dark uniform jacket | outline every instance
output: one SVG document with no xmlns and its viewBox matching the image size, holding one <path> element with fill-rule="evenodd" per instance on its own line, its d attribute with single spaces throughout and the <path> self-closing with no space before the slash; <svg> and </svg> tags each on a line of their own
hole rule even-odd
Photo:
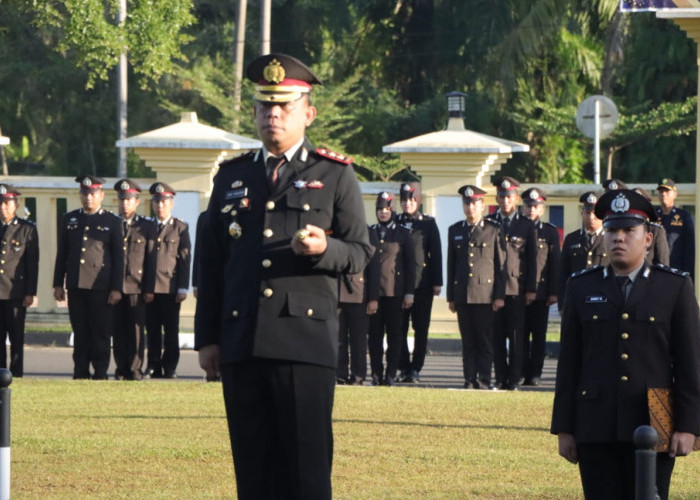
<svg viewBox="0 0 700 500">
<path fill-rule="evenodd" d="M 536 300 L 546 300 L 547 296 L 558 295 L 559 286 L 560 282 L 559 271 L 561 261 L 560 254 L 560 244 L 559 233 L 555 225 L 547 222 L 539 221 L 535 223 L 535 228 L 537 240 L 537 271 L 536 275 L 537 291 Z"/>
<path fill-rule="evenodd" d="M 649 224 L 650 230 L 653 236 L 653 242 L 648 250 L 646 259 L 649 264 L 661 264 L 669 267 L 670 259 L 670 253 L 665 228 L 660 225 L 653 222 Z"/>
<path fill-rule="evenodd" d="M 17 299 L 22 299 L 26 296 L 34 296 L 37 292 L 39 250 L 37 229 L 33 222 L 16 217 L 3 229 L 0 222 L 0 300 Z"/>
<path fill-rule="evenodd" d="M 439 231 L 436 222 L 433 217 L 416 212 L 413 216 L 403 213 L 398 215 L 396 220 L 398 224 L 410 231 L 413 239 L 416 263 L 415 278 L 415 289 L 443 286 L 442 269 L 442 251 Z"/>
<path fill-rule="evenodd" d="M 208 223 L 203 225 L 207 243 L 202 248 L 195 329 L 195 348 L 219 343 L 223 363 L 245 360 L 252 356 L 305 362 L 335 368 L 337 361 L 338 333 L 338 274 L 362 272 L 372 253 L 369 243 L 361 194 L 352 167 L 339 159 L 330 157 L 322 150 L 314 151 L 306 141 L 285 168 L 271 193 L 268 187 L 262 154 L 250 154 L 222 163 L 215 179 L 208 212 Z M 297 256 L 290 249 L 291 237 L 306 224 L 316 225 L 327 231 L 328 247 L 321 256 Z"/>
<path fill-rule="evenodd" d="M 180 290 L 189 288 L 190 270 L 191 246 L 187 223 L 171 216 L 157 234 L 155 249 L 157 256 L 155 279 L 155 294 L 176 294 Z"/>
<path fill-rule="evenodd" d="M 366 303 L 370 301 L 375 301 L 379 299 L 379 281 L 380 277 L 379 256 L 379 252 L 375 251 L 363 272 L 351 274 L 341 274 L 339 281 L 339 303 Z M 370 234 L 370 240 L 372 239 Z"/>
<path fill-rule="evenodd" d="M 635 279 L 626 303 L 610 267 L 597 267 L 582 271 L 570 279 L 566 294 L 561 326 L 561 350 L 558 366 L 551 432 L 556 433 L 572 433 L 578 443 L 632 441 L 634 430 L 640 425 L 649 425 L 647 388 L 673 388 L 675 401 L 675 430 L 700 435 L 700 324 L 698 307 L 691 280 L 685 275 L 660 265 L 649 267 L 646 263 Z"/>
<path fill-rule="evenodd" d="M 53 287 L 64 287 L 68 289 L 110 290 L 122 291 L 124 275 L 124 257 L 121 218 L 103 209 L 92 215 L 85 214 L 82 209 L 76 209 L 63 215 L 58 227 L 58 240 L 53 283 Z"/>
<path fill-rule="evenodd" d="M 474 226 L 470 233 L 468 223 L 464 221 L 453 224 L 448 231 L 447 280 L 446 293 L 448 302 L 459 304 L 490 304 L 496 299 L 504 299 L 507 277 L 505 241 L 498 222 L 491 219 L 483 219 Z"/>
<path fill-rule="evenodd" d="M 413 241 L 409 231 L 392 221 L 386 228 L 384 238 L 381 237 L 379 223 L 371 226 L 371 232 L 370 241 L 373 245 L 377 245 L 377 250 L 379 257 L 380 276 L 379 281 L 379 297 L 403 297 L 408 294 L 413 294 L 415 290 L 415 257 Z"/>
<path fill-rule="evenodd" d="M 509 228 L 508 234 L 505 235 L 507 255 L 506 262 L 507 269 L 506 296 L 512 296 L 524 295 L 529 292 L 536 292 L 536 269 L 537 245 L 534 225 L 531 220 L 523 216 L 519 212 L 514 215 Z M 485 217 L 501 222 L 499 211 Z"/>
<path fill-rule="evenodd" d="M 560 281 L 558 295 L 558 308 L 563 307 L 564 294 L 567 281 L 572 274 L 581 270 L 595 266 L 604 266 L 609 264 L 609 258 L 603 242 L 604 234 L 602 230 L 596 237 L 591 246 L 585 229 L 580 229 L 567 234 L 564 240 L 561 252 Z"/>
<path fill-rule="evenodd" d="M 135 215 L 127 228 L 124 236 L 125 270 L 123 293 L 128 294 L 153 293 L 155 288 L 155 276 L 156 262 L 155 243 L 157 236 L 157 226 L 152 219 Z"/>
<path fill-rule="evenodd" d="M 692 218 L 686 210 L 674 206 L 668 215 L 664 215 L 660 207 L 656 211 L 662 225 L 665 229 L 670 253 L 670 267 L 688 272 L 693 279 L 695 270 L 695 255 L 694 226 Z"/>
</svg>

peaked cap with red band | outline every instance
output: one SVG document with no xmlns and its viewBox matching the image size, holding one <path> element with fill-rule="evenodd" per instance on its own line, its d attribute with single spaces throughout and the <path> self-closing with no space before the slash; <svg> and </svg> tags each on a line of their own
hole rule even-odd
<svg viewBox="0 0 700 500">
<path fill-rule="evenodd" d="M 117 191 L 119 199 L 128 199 L 138 197 L 141 190 L 140 186 L 130 179 L 124 178 L 116 182 L 114 186 L 115 191 Z"/>
<path fill-rule="evenodd" d="M 597 217 L 603 220 L 603 224 L 605 228 L 621 228 L 637 226 L 646 222 L 657 220 L 657 215 L 651 203 L 642 195 L 633 190 L 625 189 L 618 189 L 620 190 L 609 191 L 605 193 L 599 198 L 594 210 Z"/>
<path fill-rule="evenodd" d="M 4 183 L 0 183 L 0 201 L 13 200 L 17 200 L 21 193 L 15 189 L 12 185 Z"/>
<path fill-rule="evenodd" d="M 75 182 L 78 182 L 80 185 L 80 191 L 83 193 L 94 192 L 102 189 L 102 185 L 106 182 L 104 178 L 88 175 L 83 175 L 75 178 Z"/>
<path fill-rule="evenodd" d="M 474 200 L 474 201 L 482 199 L 487 192 L 478 187 L 473 185 L 463 185 L 458 189 L 458 193 L 463 197 L 463 200 L 469 201 Z"/>
<path fill-rule="evenodd" d="M 261 56 L 250 63 L 246 71 L 247 78 L 257 84 L 254 100 L 265 102 L 290 102 L 298 99 L 303 95 L 311 92 L 313 84 L 322 84 L 319 78 L 303 63 L 294 57 L 284 54 L 276 53 Z"/>
</svg>

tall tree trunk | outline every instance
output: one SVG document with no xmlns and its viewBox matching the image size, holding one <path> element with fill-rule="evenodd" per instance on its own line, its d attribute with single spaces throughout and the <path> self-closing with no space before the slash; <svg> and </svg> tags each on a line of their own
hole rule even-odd
<svg viewBox="0 0 700 500">
<path fill-rule="evenodd" d="M 234 109 L 235 113 L 234 124 L 234 133 L 240 128 L 240 116 L 242 92 L 242 86 L 246 25 L 247 0 L 239 0 L 236 25 L 235 55 L 234 64 L 235 72 L 234 95 Z"/>
</svg>

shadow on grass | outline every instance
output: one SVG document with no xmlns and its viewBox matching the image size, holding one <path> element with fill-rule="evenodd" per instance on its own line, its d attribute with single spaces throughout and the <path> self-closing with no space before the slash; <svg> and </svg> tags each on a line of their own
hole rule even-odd
<svg viewBox="0 0 700 500">
<path fill-rule="evenodd" d="M 484 425 L 462 424 L 450 424 L 430 423 L 418 422 L 396 421 L 382 421 L 355 419 L 333 419 L 333 423 L 364 424 L 373 424 L 399 426 L 410 426 L 432 428 L 474 429 L 491 430 L 503 430 L 549 432 L 549 427 L 522 427 L 498 425 Z"/>
</svg>

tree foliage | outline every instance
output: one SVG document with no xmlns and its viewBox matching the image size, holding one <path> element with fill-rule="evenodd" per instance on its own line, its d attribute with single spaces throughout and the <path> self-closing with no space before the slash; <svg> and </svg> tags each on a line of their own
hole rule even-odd
<svg viewBox="0 0 700 500">
<path fill-rule="evenodd" d="M 312 141 L 355 157 L 361 177 L 368 180 L 411 179 L 415 174 L 395 156 L 380 151 L 387 144 L 444 128 L 447 120 L 444 94 L 455 90 L 467 93 L 466 128 L 531 145 L 530 153 L 516 155 L 503 169 L 529 182 L 587 182 L 593 178 L 591 142 L 574 127 L 576 108 L 588 96 L 602 93 L 615 101 L 622 117 L 616 131 L 602 143 L 612 173 L 631 182 L 652 182 L 662 173 L 687 182 L 695 179 L 696 45 L 670 21 L 656 19 L 652 14 L 619 14 L 617 0 L 281 0 L 273 1 L 271 50 L 289 53 L 309 63 L 326 84 L 313 91 L 319 115 L 308 134 Z M 122 29 L 115 25 L 116 0 L 33 0 L 24 2 L 3 1 L 0 22 L 0 125 L 14 143 L 7 153 L 11 164 L 41 165 L 54 174 L 92 171 L 109 176 L 114 170 L 116 125 L 112 69 L 122 49 L 129 50 L 131 91 L 129 105 L 129 135 L 175 122 L 180 111 L 196 111 L 203 122 L 234 132 L 253 137 L 251 83 L 245 81 L 242 110 L 233 111 L 235 3 L 228 0 L 129 0 L 127 21 Z M 257 56 L 260 39 L 258 24 L 259 1 L 249 0 L 246 33 L 246 62 Z M 129 164 L 129 173 L 143 171 L 133 157 Z"/>
</svg>

